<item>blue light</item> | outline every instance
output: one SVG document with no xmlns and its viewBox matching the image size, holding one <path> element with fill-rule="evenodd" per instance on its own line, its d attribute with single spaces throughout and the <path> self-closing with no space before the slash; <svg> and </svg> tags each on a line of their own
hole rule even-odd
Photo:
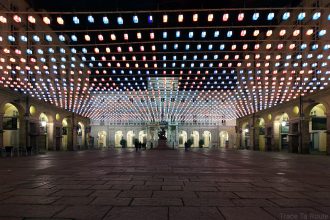
<svg viewBox="0 0 330 220">
<path fill-rule="evenodd" d="M 71 37 L 72 41 L 77 41 L 77 39 L 76 35 L 72 35 Z"/>
<path fill-rule="evenodd" d="M 216 38 L 219 37 L 219 31 L 215 31 L 214 34 L 215 39 Z"/>
<path fill-rule="evenodd" d="M 94 23 L 94 19 L 93 16 L 89 15 L 88 17 L 88 21 L 91 23 Z"/>
<path fill-rule="evenodd" d="M 79 24 L 80 22 L 79 23 L 79 19 L 76 15 L 74 18 L 73 16 L 73 21 L 75 24 Z"/>
<path fill-rule="evenodd" d="M 178 44 L 174 44 L 174 49 L 178 49 Z"/>
<path fill-rule="evenodd" d="M 325 35 L 326 34 L 326 30 L 322 29 L 324 30 L 319 31 L 319 35 L 320 37 Z"/>
<path fill-rule="evenodd" d="M 198 44 L 197 46 L 197 50 L 200 50 L 201 48 L 201 44 Z"/>
<path fill-rule="evenodd" d="M 305 43 L 301 45 L 301 48 L 302 50 L 307 48 L 307 43 L 306 45 Z"/>
<path fill-rule="evenodd" d="M 136 25 L 139 21 L 138 16 L 136 15 L 134 16 L 133 17 L 133 23 L 136 23 Z"/>
<path fill-rule="evenodd" d="M 227 34 L 228 39 L 229 38 L 232 37 L 232 31 L 228 31 Z"/>
<path fill-rule="evenodd" d="M 189 32 L 189 38 L 193 38 L 194 33 L 193 32 Z"/>
<path fill-rule="evenodd" d="M 304 13 L 306 12 L 301 12 L 300 14 L 299 12 L 298 19 L 299 21 L 300 19 L 300 21 L 304 19 L 306 14 Z"/>
<path fill-rule="evenodd" d="M 167 45 L 165 44 L 163 44 L 163 50 L 167 50 Z"/>
<path fill-rule="evenodd" d="M 153 23 L 153 16 L 151 15 L 149 16 L 148 17 L 148 23 Z"/>
<path fill-rule="evenodd" d="M 40 40 L 40 38 L 36 35 L 34 35 L 33 38 L 34 41 L 39 42 Z"/>
<path fill-rule="evenodd" d="M 226 45 L 222 44 L 220 46 L 220 50 L 224 50 L 225 46 Z"/>
<path fill-rule="evenodd" d="M 317 50 L 318 48 L 318 44 L 314 44 L 312 47 L 313 50 Z"/>
<path fill-rule="evenodd" d="M 10 35 L 9 34 L 8 39 L 9 41 L 14 42 L 15 42 L 15 37 Z"/>
<path fill-rule="evenodd" d="M 59 35 L 59 40 L 63 42 L 65 41 L 65 37 L 63 35 Z"/>
<path fill-rule="evenodd" d="M 176 31 L 176 37 L 179 38 L 180 36 L 180 31 Z"/>
<path fill-rule="evenodd" d="M 253 14 L 253 19 L 254 21 L 258 20 L 259 16 L 259 13 L 257 12 Z"/>
<path fill-rule="evenodd" d="M 290 12 L 285 12 L 282 17 L 283 20 L 288 20 L 290 16 Z"/>
<path fill-rule="evenodd" d="M 190 45 L 188 44 L 187 43 L 185 49 L 188 50 L 190 49 Z"/>
<path fill-rule="evenodd" d="M 204 31 L 202 31 L 201 36 L 203 38 L 207 37 L 206 36 L 206 32 Z"/>
<path fill-rule="evenodd" d="M 19 37 L 21 38 L 21 41 L 26 42 L 27 42 L 27 37 L 23 35 L 24 36 Z"/>
<path fill-rule="evenodd" d="M 120 25 L 123 25 L 123 18 L 122 17 L 118 17 L 117 19 L 117 23 Z"/>
<path fill-rule="evenodd" d="M 103 23 L 105 24 L 109 24 L 109 20 L 108 17 L 104 16 L 103 19 Z"/>
<path fill-rule="evenodd" d="M 213 45 L 211 43 L 208 47 L 209 50 L 212 50 L 213 49 Z"/>
<path fill-rule="evenodd" d="M 313 16 L 313 20 L 318 20 L 321 16 L 321 12 L 315 12 Z"/>
<path fill-rule="evenodd" d="M 267 17 L 267 20 L 272 20 L 274 17 L 275 16 L 273 12 L 270 12 Z"/>
<path fill-rule="evenodd" d="M 163 32 L 163 37 L 164 39 L 167 38 L 167 32 Z"/>
</svg>

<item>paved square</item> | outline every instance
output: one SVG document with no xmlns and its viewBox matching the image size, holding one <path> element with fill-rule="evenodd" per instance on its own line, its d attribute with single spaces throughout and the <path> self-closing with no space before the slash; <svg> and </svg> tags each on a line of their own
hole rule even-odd
<svg viewBox="0 0 330 220">
<path fill-rule="evenodd" d="M 135 219 L 155 219 L 159 220 L 166 219 L 269 219 L 330 219 L 330 157 L 313 155 L 301 155 L 282 153 L 271 153 L 247 151 L 196 150 L 186 151 L 179 150 L 157 151 L 145 151 L 137 152 L 129 150 L 110 150 L 79 151 L 75 152 L 50 152 L 45 155 L 15 158 L 0 158 L 0 219 Z"/>
</svg>

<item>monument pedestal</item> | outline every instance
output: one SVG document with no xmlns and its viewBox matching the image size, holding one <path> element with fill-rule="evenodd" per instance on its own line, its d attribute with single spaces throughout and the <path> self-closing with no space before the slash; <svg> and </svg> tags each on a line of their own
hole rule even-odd
<svg viewBox="0 0 330 220">
<path fill-rule="evenodd" d="M 171 148 L 170 149 L 168 145 L 167 144 L 167 140 L 158 140 L 158 144 L 156 148 L 153 149 L 158 150 L 170 150 Z"/>
</svg>

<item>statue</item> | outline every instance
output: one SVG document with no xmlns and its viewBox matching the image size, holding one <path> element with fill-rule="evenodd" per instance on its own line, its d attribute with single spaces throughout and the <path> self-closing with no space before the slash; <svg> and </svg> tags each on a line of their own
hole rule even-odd
<svg viewBox="0 0 330 220">
<path fill-rule="evenodd" d="M 166 136 L 165 135 L 166 132 L 165 132 L 164 128 L 161 128 L 161 132 L 160 130 L 158 133 L 159 140 L 167 140 Z"/>
</svg>

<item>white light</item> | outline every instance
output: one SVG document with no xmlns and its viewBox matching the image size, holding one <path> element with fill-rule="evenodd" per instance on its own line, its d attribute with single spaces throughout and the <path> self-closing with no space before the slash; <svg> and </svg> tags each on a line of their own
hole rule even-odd
<svg viewBox="0 0 330 220">
<path fill-rule="evenodd" d="M 89 15 L 88 17 L 88 21 L 91 23 L 94 23 L 94 19 L 93 16 Z"/>
<path fill-rule="evenodd" d="M 103 23 L 105 24 L 109 24 L 109 20 L 108 17 L 104 16 L 103 19 Z"/>
<path fill-rule="evenodd" d="M 214 37 L 217 37 L 215 38 L 219 37 L 219 31 L 215 31 L 214 33 Z"/>
<path fill-rule="evenodd" d="M 193 21 L 196 22 L 198 21 L 198 14 L 194 14 L 193 17 Z"/>
<path fill-rule="evenodd" d="M 167 32 L 163 32 L 163 38 L 167 38 Z"/>
<path fill-rule="evenodd" d="M 256 20 L 254 21 L 258 20 L 259 16 L 259 13 L 257 12 L 253 14 L 253 20 Z"/>
<path fill-rule="evenodd" d="M 47 123 L 46 121 L 41 121 L 41 125 L 42 127 L 46 127 Z"/>
<path fill-rule="evenodd" d="M 267 17 L 267 20 L 272 20 L 274 17 L 275 16 L 273 12 L 270 12 Z"/>
<path fill-rule="evenodd" d="M 201 36 L 203 38 L 207 37 L 206 36 L 206 32 L 204 31 L 202 31 Z"/>
<path fill-rule="evenodd" d="M 321 30 L 319 33 L 319 35 L 320 37 L 325 35 L 326 34 L 326 30 Z"/>
<path fill-rule="evenodd" d="M 303 20 L 305 18 L 306 14 L 305 12 L 301 12 L 300 14 L 299 12 L 298 19 L 299 20 Z"/>
<path fill-rule="evenodd" d="M 321 16 L 321 12 L 315 12 L 313 16 L 313 20 L 318 20 Z"/>
<path fill-rule="evenodd" d="M 133 17 L 133 23 L 137 24 L 139 21 L 138 16 L 136 15 L 134 16 Z"/>
<path fill-rule="evenodd" d="M 189 32 L 189 38 L 193 38 L 194 33 L 193 32 Z"/>
<path fill-rule="evenodd" d="M 176 37 L 179 38 L 180 36 L 180 31 L 176 31 Z"/>
<path fill-rule="evenodd" d="M 123 18 L 122 17 L 118 17 L 117 19 L 117 23 L 120 25 L 123 25 Z"/>
<path fill-rule="evenodd" d="M 246 128 L 244 130 L 246 133 L 250 131 L 248 130 L 250 129 Z"/>
<path fill-rule="evenodd" d="M 232 37 L 232 31 L 228 31 L 227 34 L 228 39 L 230 37 Z"/>
<path fill-rule="evenodd" d="M 290 12 L 285 12 L 282 17 L 283 20 L 288 20 L 290 16 Z"/>
</svg>

